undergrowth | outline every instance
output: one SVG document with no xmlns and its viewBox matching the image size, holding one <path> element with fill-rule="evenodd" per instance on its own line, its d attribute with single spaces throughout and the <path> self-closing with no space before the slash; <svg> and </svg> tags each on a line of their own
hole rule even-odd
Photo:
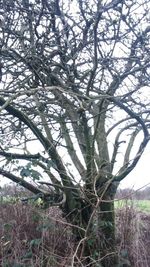
<svg viewBox="0 0 150 267">
<path fill-rule="evenodd" d="M 0 206 L 0 237 L 1 241 L 0 246 L 0 266 L 5 267 L 54 267 L 58 266 L 62 267 L 68 265 L 69 257 L 72 253 L 72 249 L 73 247 L 71 231 L 69 227 L 65 225 L 65 220 L 62 218 L 60 210 L 56 208 L 51 208 L 44 212 L 34 207 L 29 205 L 15 204 L 5 204 Z"/>
<path fill-rule="evenodd" d="M 70 227 L 62 216 L 61 211 L 57 208 L 50 208 L 44 211 L 31 205 L 24 205 L 20 203 L 12 204 L 0 204 L 0 266 L 5 267 L 71 267 L 70 263 L 75 249 L 73 238 Z M 150 215 L 137 211 L 133 205 L 127 203 L 122 207 L 118 208 L 116 214 L 116 222 L 118 250 L 120 261 L 119 267 L 123 266 L 140 267 L 146 267 L 150 266 L 150 235 L 149 231 L 150 227 Z"/>
<path fill-rule="evenodd" d="M 116 226 L 117 233 L 116 233 L 118 244 L 118 251 L 120 256 L 120 260 L 122 260 L 123 259 L 126 265 L 124 266 L 139 267 L 149 267 L 150 265 L 150 231 L 149 233 L 150 227 L 150 214 L 142 212 L 137 209 L 136 203 L 133 202 L 135 201 L 130 200 L 126 200 L 126 204 L 124 201 L 123 207 L 118 208 L 116 214 L 116 222 L 117 228 Z"/>
</svg>

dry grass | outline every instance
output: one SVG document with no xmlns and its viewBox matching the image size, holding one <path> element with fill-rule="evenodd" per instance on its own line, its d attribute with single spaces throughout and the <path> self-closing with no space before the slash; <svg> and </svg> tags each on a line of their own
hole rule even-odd
<svg viewBox="0 0 150 267">
<path fill-rule="evenodd" d="M 0 207 L 0 266 L 5 267 L 69 267 L 73 253 L 74 248 L 74 244 L 71 232 L 71 230 L 62 217 L 60 210 L 56 208 L 51 208 L 45 211 L 42 211 L 30 205 L 23 205 L 18 203 L 16 204 L 1 204 Z M 117 224 L 117 232 L 118 248 L 120 259 L 120 266 L 145 267 L 150 266 L 150 235 L 149 231 L 150 227 L 150 215 L 141 212 L 137 212 L 133 205 L 126 203 L 128 204 L 117 210 L 117 214 L 116 218 Z"/>
<path fill-rule="evenodd" d="M 120 259 L 125 262 L 126 262 L 126 266 L 139 267 L 149 267 L 150 265 L 150 235 L 149 231 L 150 227 L 150 214 L 148 214 L 141 212 L 137 211 L 137 210 L 130 200 L 130 205 L 128 205 L 128 200 L 126 204 L 123 208 L 118 209 L 117 214 L 117 233 L 119 248 Z"/>
<path fill-rule="evenodd" d="M 71 232 L 69 228 L 62 223 L 58 222 L 61 216 L 59 209 L 50 209 L 45 212 L 39 212 L 35 207 L 29 206 L 25 206 L 21 204 L 14 204 L 16 205 L 9 204 L 5 204 L 0 206 L 0 236 L 1 240 L 0 247 L 0 266 L 5 267 L 33 267 L 31 266 L 38 267 L 55 267 L 59 266 L 60 267 L 67 266 L 69 260 L 69 256 L 72 252 L 72 241 Z"/>
</svg>

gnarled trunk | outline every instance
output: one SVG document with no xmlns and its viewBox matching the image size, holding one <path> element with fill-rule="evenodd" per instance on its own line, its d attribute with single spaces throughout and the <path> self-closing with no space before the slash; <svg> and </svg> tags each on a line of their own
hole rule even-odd
<svg viewBox="0 0 150 267">
<path fill-rule="evenodd" d="M 112 267 L 116 266 L 117 262 L 117 257 L 115 235 L 115 220 L 114 207 L 114 203 L 113 196 L 110 200 L 110 194 L 109 189 L 103 198 L 104 199 L 99 202 L 97 206 L 91 205 L 80 201 L 80 209 L 74 209 L 67 218 L 70 224 L 74 225 L 73 229 L 73 233 L 75 238 L 76 246 L 76 254 L 74 260 L 80 260 L 84 266 L 97 267 L 95 266 L 104 267 Z M 80 266 L 80 263 L 78 261 L 77 266 Z"/>
<path fill-rule="evenodd" d="M 117 252 L 116 247 L 115 228 L 115 217 L 114 204 L 114 200 L 107 199 L 107 198 L 103 200 L 105 202 L 100 203 L 99 209 L 98 220 L 98 227 L 99 243 L 99 247 L 100 253 L 101 263 L 103 267 L 111 267 L 116 266 L 117 262 Z"/>
</svg>

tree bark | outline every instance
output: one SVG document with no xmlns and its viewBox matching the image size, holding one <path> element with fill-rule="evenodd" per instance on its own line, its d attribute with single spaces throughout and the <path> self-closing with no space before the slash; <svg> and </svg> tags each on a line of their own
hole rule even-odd
<svg viewBox="0 0 150 267">
<path fill-rule="evenodd" d="M 115 222 L 114 199 L 114 193 L 110 200 L 110 188 L 105 195 L 99 205 L 91 221 L 91 217 L 93 213 L 94 206 L 90 206 L 86 203 L 80 202 L 79 208 L 74 210 L 67 218 L 70 224 L 74 225 L 73 232 L 77 249 L 76 254 L 77 252 L 77 258 L 82 262 L 83 266 L 96 267 L 116 267 L 118 259 L 117 258 L 116 248 L 115 231 Z M 69 214 L 67 211 L 66 215 Z"/>
<path fill-rule="evenodd" d="M 112 267 L 116 266 L 118 260 L 116 247 L 115 227 L 115 218 L 114 201 L 113 199 L 111 200 L 107 198 L 102 201 L 105 201 L 101 203 L 99 209 L 100 209 L 98 217 L 98 227 L 99 243 L 99 247 L 100 253 L 101 263 L 103 267 Z"/>
</svg>

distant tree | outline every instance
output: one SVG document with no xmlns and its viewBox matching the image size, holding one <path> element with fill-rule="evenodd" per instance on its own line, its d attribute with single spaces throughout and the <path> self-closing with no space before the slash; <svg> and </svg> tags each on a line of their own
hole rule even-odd
<svg viewBox="0 0 150 267">
<path fill-rule="evenodd" d="M 22 187 L 17 184 L 17 185 L 13 183 L 9 183 L 11 184 L 6 184 L 1 187 L 0 190 L 0 197 L 2 197 L 2 201 L 4 196 L 4 200 L 7 199 L 9 203 L 9 199 L 10 199 L 10 203 L 12 198 L 13 198 L 17 200 L 21 198 L 24 199 L 26 197 L 31 197 L 32 194 L 29 191 Z"/>
<path fill-rule="evenodd" d="M 135 198 L 139 200 L 139 199 L 146 200 L 150 200 L 150 187 L 147 187 L 139 191 L 135 192 Z"/>
<path fill-rule="evenodd" d="M 129 188 L 121 189 L 119 188 L 116 193 L 115 196 L 115 198 L 119 200 L 120 198 L 120 200 L 123 199 L 135 199 L 136 190 L 135 192 L 133 189 L 134 188 Z"/>
<path fill-rule="evenodd" d="M 0 2 L 0 61 L 1 78 L 0 97 L 0 153 L 1 159 L 0 170 L 1 178 L 6 177 L 36 194 L 41 196 L 50 205 L 60 206 L 67 220 L 71 223 L 77 246 L 72 262 L 77 262 L 78 266 L 116 266 L 117 256 L 115 242 L 114 197 L 119 184 L 136 166 L 149 140 L 150 112 L 149 90 L 150 80 L 150 28 L 148 20 L 150 11 L 148 0 L 120 0 L 104 1 L 94 0 L 90 1 L 74 0 L 6 0 Z M 39 184 L 44 183 L 44 190 Z"/>
</svg>

